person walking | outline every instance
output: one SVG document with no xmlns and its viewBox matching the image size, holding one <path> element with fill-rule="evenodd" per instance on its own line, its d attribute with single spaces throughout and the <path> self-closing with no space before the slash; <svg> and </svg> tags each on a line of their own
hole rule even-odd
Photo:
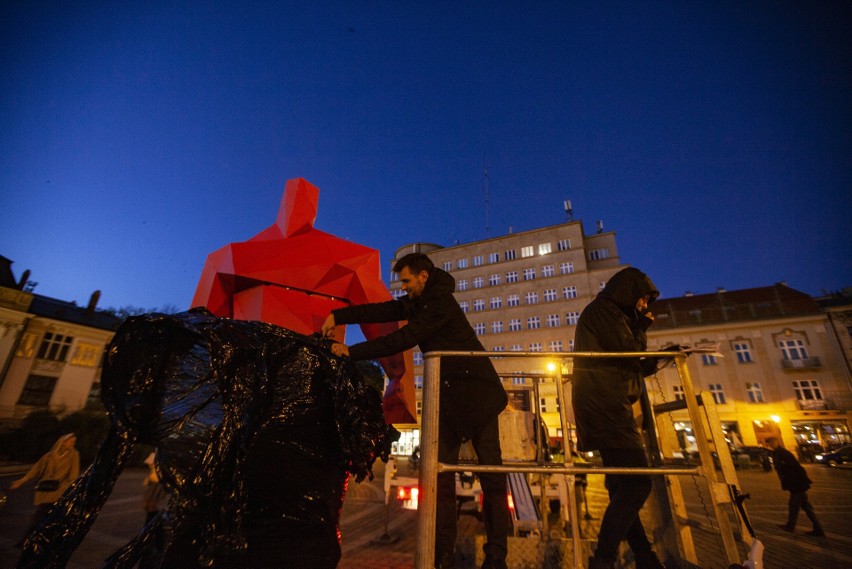
<svg viewBox="0 0 852 569">
<path fill-rule="evenodd" d="M 36 481 L 35 488 L 34 503 L 36 510 L 32 522 L 25 535 L 24 539 L 30 534 L 44 515 L 46 515 L 52 505 L 58 500 L 79 474 L 79 453 L 76 448 L 76 435 L 71 432 L 60 437 L 54 444 L 50 451 L 43 455 L 30 469 L 25 475 L 10 484 L 9 489 L 16 490 L 32 479 Z M 23 539 L 17 545 L 22 546 Z"/>
<path fill-rule="evenodd" d="M 642 436 L 634 417 L 633 404 L 640 400 L 645 387 L 643 378 L 655 372 L 658 361 L 654 358 L 577 358 L 574 364 L 572 398 L 577 430 L 579 450 L 583 452 L 598 450 L 605 467 L 649 467 Z M 641 352 L 647 350 L 646 331 L 654 320 L 647 308 L 660 294 L 647 275 L 635 268 L 626 268 L 615 274 L 591 303 L 583 311 L 578 322 L 575 338 L 577 352 Z M 626 539 L 634 554 L 637 569 L 663 569 L 663 565 L 653 551 L 639 517 L 639 513 L 652 489 L 651 477 L 644 475 L 616 475 L 606 474 L 605 484 L 611 500 L 603 516 L 594 555 L 589 561 L 589 569 L 610 569 L 615 567 L 620 542 Z M 650 413 L 645 411 L 643 418 L 651 421 Z"/>
<path fill-rule="evenodd" d="M 149 468 L 148 474 L 143 481 L 143 490 L 141 504 L 145 514 L 145 521 L 144 526 L 146 526 L 159 515 L 162 509 L 162 502 L 167 495 L 161 483 L 156 467 L 156 452 L 151 452 L 144 462 Z M 143 550 L 138 569 L 151 569 L 159 567 L 165 543 L 165 536 L 161 522 L 154 531 L 153 540 Z"/>
<path fill-rule="evenodd" d="M 791 533 L 795 531 L 799 510 L 802 509 L 810 520 L 813 526 L 812 530 L 805 534 L 814 537 L 824 537 L 825 534 L 821 525 L 808 498 L 807 492 L 812 483 L 804 469 L 792 453 L 781 446 L 780 440 L 776 437 L 768 437 L 765 442 L 768 447 L 772 449 L 772 456 L 775 470 L 781 482 L 782 489 L 790 493 L 788 505 L 788 518 L 786 524 L 777 524 L 782 529 Z"/>
<path fill-rule="evenodd" d="M 485 351 L 454 296 L 455 280 L 450 274 L 436 267 L 424 253 L 411 253 L 398 260 L 392 270 L 397 273 L 406 296 L 388 302 L 351 306 L 333 311 L 322 325 L 322 335 L 327 337 L 334 333 L 335 325 L 408 321 L 401 328 L 390 334 L 350 346 L 338 343 L 332 344 L 332 351 L 337 355 L 350 357 L 355 360 L 375 359 L 404 351 L 418 345 L 422 351 Z M 441 359 L 438 461 L 457 465 L 462 441 L 471 440 L 480 465 L 502 465 L 502 457 L 500 445 L 498 415 L 507 406 L 508 398 L 496 372 L 488 357 L 447 357 Z M 505 474 L 483 474 L 480 478 L 483 494 L 483 516 L 487 536 L 483 569 L 506 569 L 507 537 L 510 527 Z M 455 473 L 438 474 L 435 556 L 437 567 L 443 569 L 454 567 L 457 518 L 455 495 Z"/>
</svg>

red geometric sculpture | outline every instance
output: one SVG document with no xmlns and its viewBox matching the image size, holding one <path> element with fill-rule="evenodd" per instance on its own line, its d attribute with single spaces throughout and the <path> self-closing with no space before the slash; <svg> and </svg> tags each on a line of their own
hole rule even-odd
<svg viewBox="0 0 852 569">
<path fill-rule="evenodd" d="M 333 309 L 348 305 L 387 301 L 393 299 L 381 279 L 379 251 L 328 234 L 313 227 L 317 213 L 319 190 L 303 178 L 288 180 L 275 224 L 245 242 L 230 243 L 208 255 L 191 307 L 205 307 L 217 316 L 266 322 L 307 335 L 320 331 L 322 323 Z M 412 352 L 381 359 L 380 363 L 391 381 L 382 402 L 387 423 L 416 423 Z M 391 333 L 400 327 L 398 323 L 360 325 L 364 336 L 370 339 Z M 334 339 L 344 342 L 345 326 L 338 326 Z"/>
</svg>

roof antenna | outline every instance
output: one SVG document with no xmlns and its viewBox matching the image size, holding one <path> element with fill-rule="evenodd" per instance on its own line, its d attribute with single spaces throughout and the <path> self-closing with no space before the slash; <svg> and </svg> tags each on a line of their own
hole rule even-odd
<svg viewBox="0 0 852 569">
<path fill-rule="evenodd" d="M 563 203 L 564 209 L 569 221 L 573 221 L 573 211 L 572 204 L 571 200 L 564 200 Z"/>
</svg>

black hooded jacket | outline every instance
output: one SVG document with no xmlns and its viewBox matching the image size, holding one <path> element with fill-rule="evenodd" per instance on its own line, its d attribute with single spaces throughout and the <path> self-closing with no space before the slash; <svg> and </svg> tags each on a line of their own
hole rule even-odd
<svg viewBox="0 0 852 569">
<path fill-rule="evenodd" d="M 643 385 L 643 377 L 656 371 L 656 360 L 632 358 L 576 358 L 574 364 L 572 399 L 577 429 L 579 450 L 586 451 L 613 448 L 642 449 L 642 438 L 634 419 L 632 405 L 639 399 Z M 639 352 L 647 350 L 646 329 L 653 321 L 636 310 L 637 300 L 649 294 L 651 303 L 660 294 L 647 275 L 634 268 L 625 268 L 610 279 L 602 292 L 583 311 L 578 322 L 575 338 L 575 350 L 581 352 Z"/>
<path fill-rule="evenodd" d="M 433 267 L 421 295 L 415 299 L 404 296 L 398 300 L 347 307 L 333 311 L 336 324 L 393 322 L 407 320 L 407 324 L 391 334 L 349 346 L 350 357 L 355 360 L 373 359 L 398 353 L 418 345 L 422 352 L 439 351 L 485 351 L 454 296 L 455 280 L 449 273 Z M 464 437 L 470 437 L 505 408 L 508 400 L 495 369 L 488 358 L 442 357 L 441 362 L 441 419 Z"/>
</svg>

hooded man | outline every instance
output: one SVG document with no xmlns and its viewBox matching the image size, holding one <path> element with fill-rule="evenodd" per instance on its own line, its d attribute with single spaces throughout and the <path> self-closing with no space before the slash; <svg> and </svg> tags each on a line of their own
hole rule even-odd
<svg viewBox="0 0 852 569">
<path fill-rule="evenodd" d="M 580 452 L 598 450 L 606 467 L 648 467 L 641 434 L 634 417 L 633 404 L 640 401 L 646 375 L 653 374 L 657 368 L 656 358 L 577 358 L 574 365 L 572 396 Z M 575 347 L 578 352 L 643 352 L 647 348 L 646 331 L 654 320 L 647 308 L 660 294 L 647 275 L 635 268 L 626 268 L 615 274 L 598 295 L 583 311 L 577 324 Z M 638 515 L 653 486 L 650 477 L 635 475 L 606 475 L 606 484 L 611 501 L 603 517 L 595 555 L 590 560 L 589 569 L 608 569 L 615 566 L 620 541 L 626 539 L 634 553 L 637 569 L 662 569 L 663 566 L 652 549 Z"/>
<path fill-rule="evenodd" d="M 346 355 L 357 361 L 389 356 L 418 345 L 422 351 L 485 351 L 454 296 L 455 280 L 450 274 L 436 267 L 424 253 L 411 253 L 401 258 L 393 267 L 407 295 L 398 300 L 354 306 L 334 310 L 321 327 L 324 337 L 333 333 L 336 325 L 407 321 L 405 325 L 393 333 L 354 345 L 334 344 L 331 348 L 336 355 Z M 489 358 L 446 357 L 441 359 L 440 418 L 438 460 L 443 463 L 458 464 L 461 441 L 470 439 L 481 465 L 501 465 L 502 458 L 499 442 L 498 414 L 507 406 L 507 396 Z M 510 525 L 504 474 L 480 474 L 483 491 L 483 515 L 487 536 L 483 569 L 502 569 L 506 567 L 507 535 Z M 444 569 L 454 566 L 454 550 L 456 534 L 455 473 L 443 473 L 438 475 L 435 566 Z"/>
</svg>

